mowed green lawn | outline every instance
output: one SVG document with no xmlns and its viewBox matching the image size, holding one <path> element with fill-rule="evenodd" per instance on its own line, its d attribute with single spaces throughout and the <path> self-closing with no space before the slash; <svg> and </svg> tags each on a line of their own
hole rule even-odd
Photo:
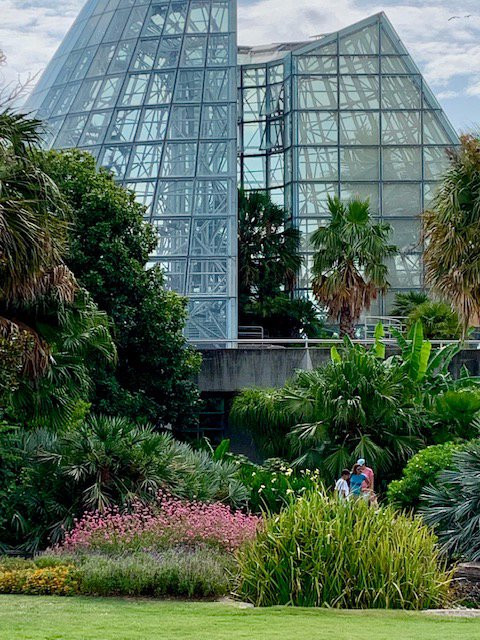
<svg viewBox="0 0 480 640">
<path fill-rule="evenodd" d="M 298 609 L 278 607 L 267 609 L 240 609 L 228 604 L 218 603 L 191 603 L 145 600 L 43 597 L 7 595 L 0 597 L 0 640 L 241 640 L 445 640 L 480 639 L 480 619 L 447 618 L 414 613 L 371 611 L 363 612 Z"/>
</svg>

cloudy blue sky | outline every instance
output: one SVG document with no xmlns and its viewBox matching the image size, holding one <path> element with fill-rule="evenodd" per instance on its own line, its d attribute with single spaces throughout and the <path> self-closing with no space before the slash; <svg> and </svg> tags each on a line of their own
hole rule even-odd
<svg viewBox="0 0 480 640">
<path fill-rule="evenodd" d="M 243 44 L 262 44 L 274 41 L 307 39 L 313 35 L 331 32 L 383 9 L 387 14 L 456 127 L 460 130 L 467 130 L 480 125 L 480 0 L 239 0 L 239 42 Z M 7 66 L 1 71 L 4 81 L 14 82 L 19 77 L 23 79 L 43 69 L 77 14 L 84 0 L 1 0 L 0 47 L 7 54 Z M 459 19 L 448 19 L 460 15 Z"/>
</svg>

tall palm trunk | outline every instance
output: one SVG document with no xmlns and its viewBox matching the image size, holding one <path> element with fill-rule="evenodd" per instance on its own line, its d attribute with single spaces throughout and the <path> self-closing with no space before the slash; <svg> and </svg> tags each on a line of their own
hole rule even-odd
<svg viewBox="0 0 480 640">
<path fill-rule="evenodd" d="M 354 338 L 355 327 L 349 306 L 348 305 L 344 305 L 341 310 L 340 315 L 340 336 L 342 337 L 346 335 L 352 339 Z"/>
</svg>

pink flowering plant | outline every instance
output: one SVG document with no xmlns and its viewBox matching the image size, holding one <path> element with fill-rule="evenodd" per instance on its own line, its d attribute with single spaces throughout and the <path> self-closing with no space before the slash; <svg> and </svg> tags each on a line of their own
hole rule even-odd
<svg viewBox="0 0 480 640">
<path fill-rule="evenodd" d="M 70 532 L 66 533 L 63 544 L 56 549 L 63 552 L 74 552 L 91 551 L 113 553 L 128 551 L 154 551 L 174 547 L 214 547 L 225 551 L 232 552 L 239 548 L 245 541 L 253 539 L 260 525 L 260 517 L 233 510 L 220 502 L 208 503 L 181 500 L 163 492 L 159 492 L 154 506 L 135 501 L 128 510 L 121 510 L 117 507 L 85 513 Z"/>
</svg>

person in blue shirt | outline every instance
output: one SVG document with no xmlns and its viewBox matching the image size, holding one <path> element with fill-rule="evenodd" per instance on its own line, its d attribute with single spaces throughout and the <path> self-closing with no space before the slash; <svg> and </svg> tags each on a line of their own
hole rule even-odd
<svg viewBox="0 0 480 640">
<path fill-rule="evenodd" d="M 366 475 L 361 472 L 361 465 L 355 464 L 352 470 L 350 478 L 350 491 L 352 495 L 357 496 L 362 495 L 362 486 L 364 482 L 368 484 L 368 479 Z"/>
</svg>

